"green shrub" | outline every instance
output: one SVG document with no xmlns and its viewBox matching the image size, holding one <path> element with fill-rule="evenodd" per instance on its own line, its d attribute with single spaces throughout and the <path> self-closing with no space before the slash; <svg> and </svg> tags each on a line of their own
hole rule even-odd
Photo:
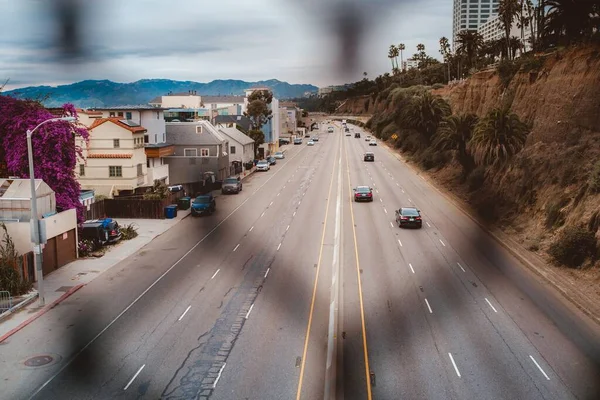
<svg viewBox="0 0 600 400">
<path fill-rule="evenodd" d="M 138 232 L 137 231 L 138 229 L 134 223 L 132 223 L 121 228 L 122 240 L 129 240 L 134 238 L 138 236 Z"/>
<path fill-rule="evenodd" d="M 445 85 L 441 83 L 436 83 L 434 84 L 433 84 L 432 88 L 435 89 L 440 89 L 444 87 L 445 87 Z"/>
<path fill-rule="evenodd" d="M 446 165 L 450 157 L 447 152 L 434 149 L 430 147 L 423 152 L 419 155 L 418 159 L 421 166 L 424 170 L 437 169 L 441 168 Z"/>
<path fill-rule="evenodd" d="M 543 66 L 545 61 L 545 57 L 538 57 L 532 56 L 534 57 L 524 57 L 522 63 L 524 72 L 536 71 L 539 71 Z"/>
<path fill-rule="evenodd" d="M 485 181 L 485 167 L 481 166 L 476 168 L 468 175 L 467 180 L 468 189 L 472 192 L 477 190 L 482 187 Z"/>
<path fill-rule="evenodd" d="M 95 250 L 95 246 L 93 242 L 93 241 L 87 239 L 83 239 L 79 241 L 78 245 L 78 249 L 79 257 L 86 257 L 90 255 Z"/>
<path fill-rule="evenodd" d="M 556 199 L 549 202 L 546 207 L 546 218 L 545 225 L 547 229 L 558 227 L 564 225 L 566 217 L 561 209 L 570 201 L 567 199 Z"/>
<path fill-rule="evenodd" d="M 594 165 L 590 174 L 588 182 L 589 184 L 589 188 L 593 193 L 597 193 L 600 192 L 600 161 L 597 161 Z"/>
<path fill-rule="evenodd" d="M 498 218 L 497 208 L 497 204 L 501 203 L 501 199 L 499 198 L 498 194 L 494 193 L 475 193 L 470 197 L 470 201 L 479 216 L 485 221 L 489 223 L 495 222 Z"/>
<path fill-rule="evenodd" d="M 393 122 L 392 122 L 387 125 L 383 129 L 381 132 L 380 138 L 383 140 L 387 140 L 391 137 L 390 136 L 399 131 L 399 129 L 395 123 Z"/>
<path fill-rule="evenodd" d="M 514 77 L 520 68 L 520 64 L 518 60 L 508 60 L 504 59 L 500 61 L 497 67 L 498 74 L 503 87 L 507 88 Z"/>
<path fill-rule="evenodd" d="M 596 240 L 594 234 L 588 230 L 578 226 L 574 226 L 566 228 L 550 247 L 549 254 L 553 257 L 555 261 L 563 265 L 573 268 L 577 268 L 581 266 L 588 257 L 596 255 Z"/>
</svg>

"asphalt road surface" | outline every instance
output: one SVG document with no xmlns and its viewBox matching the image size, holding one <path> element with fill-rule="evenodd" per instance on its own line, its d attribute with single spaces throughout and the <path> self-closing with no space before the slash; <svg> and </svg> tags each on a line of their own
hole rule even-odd
<svg viewBox="0 0 600 400">
<path fill-rule="evenodd" d="M 335 133 L 321 132 L 316 146 L 287 145 L 286 157 L 266 172 L 256 173 L 245 181 L 241 194 L 217 197 L 217 212 L 210 217 L 187 218 L 132 257 L 105 273 L 0 346 L 0 375 L 3 381 L 1 399 L 194 399 L 198 398 L 225 399 L 595 399 L 600 398 L 600 344 L 597 328 L 484 234 L 480 228 L 395 155 L 382 146 L 368 146 L 364 131 L 360 139 L 345 136 L 337 123 Z M 425 222 L 422 229 L 399 229 L 394 222 L 394 209 L 413 204 L 421 210 Z M 352 187 L 365 184 L 374 188 L 373 203 L 353 203 Z M 23 361 L 34 355 L 51 355 L 55 361 L 43 367 L 25 367 Z M 363 152 L 374 151 L 375 162 L 363 163 Z"/>
</svg>

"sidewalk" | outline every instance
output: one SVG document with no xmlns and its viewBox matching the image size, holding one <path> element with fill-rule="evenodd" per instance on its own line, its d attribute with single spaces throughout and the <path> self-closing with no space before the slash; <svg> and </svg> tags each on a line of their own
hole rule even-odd
<svg viewBox="0 0 600 400">
<path fill-rule="evenodd" d="M 154 220 L 148 219 L 118 219 L 119 225 L 124 226 L 134 223 L 138 230 L 138 237 L 127 241 L 122 241 L 115 245 L 109 247 L 104 256 L 97 258 L 82 258 L 74 261 L 56 270 L 44 277 L 45 307 L 40 307 L 36 295 L 35 300 L 16 311 L 3 314 L 0 318 L 0 343 L 7 338 L 5 335 L 14 333 L 23 327 L 86 284 L 90 282 L 101 274 L 128 257 L 132 255 L 155 238 L 170 229 L 184 218 L 190 215 L 190 210 L 178 210 L 177 217 L 173 219 Z"/>
</svg>

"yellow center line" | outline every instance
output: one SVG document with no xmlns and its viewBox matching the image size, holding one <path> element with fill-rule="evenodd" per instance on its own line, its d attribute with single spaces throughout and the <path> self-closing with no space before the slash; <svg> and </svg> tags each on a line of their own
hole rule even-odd
<svg viewBox="0 0 600 400">
<path fill-rule="evenodd" d="M 362 330 L 363 345 L 365 365 L 365 371 L 367 387 L 367 396 L 368 400 L 372 400 L 372 391 L 370 377 L 370 371 L 368 355 L 368 351 L 366 333 L 366 329 L 361 280 L 360 273 L 360 266 L 356 231 L 355 226 L 355 220 L 353 210 L 353 201 L 352 190 L 350 182 L 350 171 L 347 148 L 344 143 L 343 145 L 346 157 L 347 172 L 349 189 L 350 207 L 352 225 L 354 242 L 358 288 L 360 309 Z"/>
<path fill-rule="evenodd" d="M 325 217 L 320 248 L 319 253 L 316 273 L 312 296 L 309 315 L 306 332 L 305 340 L 301 362 L 301 366 L 298 386 L 296 399 L 300 400 L 301 397 L 302 387 L 306 361 L 308 345 L 309 341 L 312 322 L 317 290 L 322 257 L 324 246 L 324 241 L 326 232 L 329 208 L 333 183 L 335 175 L 335 164 L 336 156 L 333 161 L 331 182 L 329 187 L 326 208 Z"/>
</svg>

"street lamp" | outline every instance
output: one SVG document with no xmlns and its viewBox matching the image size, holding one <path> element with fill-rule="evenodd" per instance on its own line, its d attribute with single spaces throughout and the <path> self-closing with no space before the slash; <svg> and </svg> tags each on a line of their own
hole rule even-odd
<svg viewBox="0 0 600 400">
<path fill-rule="evenodd" d="M 74 117 L 63 117 L 59 118 L 52 118 L 41 122 L 34 128 L 26 131 L 27 137 L 28 158 L 29 164 L 29 170 L 31 193 L 31 217 L 30 224 L 32 229 L 31 233 L 36 269 L 36 276 L 38 284 L 38 293 L 40 306 L 44 306 L 45 302 L 43 286 L 42 256 L 39 220 L 37 213 L 37 201 L 35 187 L 34 167 L 33 160 L 32 140 L 31 138 L 33 133 L 44 124 L 52 122 L 63 121 L 72 122 L 77 119 Z"/>
</svg>

